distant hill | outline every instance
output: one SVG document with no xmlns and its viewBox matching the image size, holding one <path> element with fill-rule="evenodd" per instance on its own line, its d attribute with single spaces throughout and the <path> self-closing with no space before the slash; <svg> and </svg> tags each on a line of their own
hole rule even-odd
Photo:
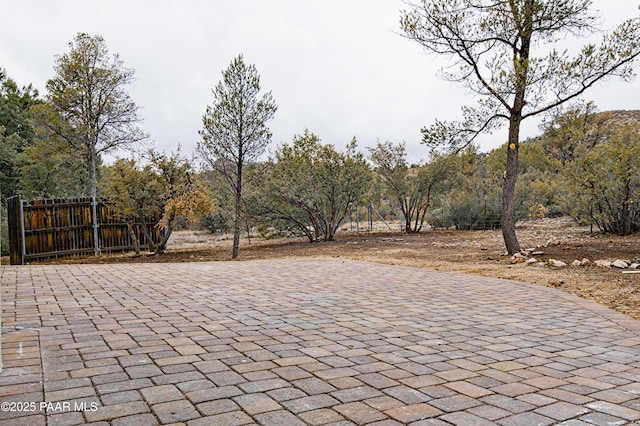
<svg viewBox="0 0 640 426">
<path fill-rule="evenodd" d="M 612 110 L 595 113 L 590 118 L 590 128 L 589 135 L 595 138 L 594 143 L 602 142 L 613 134 L 617 133 L 623 128 L 627 126 L 640 126 L 640 110 Z M 547 140 L 547 135 L 543 133 L 528 140 L 529 143 L 537 144 L 540 143 L 544 144 Z"/>
<path fill-rule="evenodd" d="M 596 115 L 610 115 L 609 121 L 614 122 L 617 126 L 622 127 L 628 125 L 635 125 L 640 124 L 640 110 L 613 110 L 599 113 Z"/>
<path fill-rule="evenodd" d="M 593 122 L 602 122 L 604 128 L 609 128 L 613 131 L 616 131 L 626 126 L 640 125 L 640 110 L 613 110 L 611 111 L 607 111 L 596 113 L 593 118 Z"/>
</svg>

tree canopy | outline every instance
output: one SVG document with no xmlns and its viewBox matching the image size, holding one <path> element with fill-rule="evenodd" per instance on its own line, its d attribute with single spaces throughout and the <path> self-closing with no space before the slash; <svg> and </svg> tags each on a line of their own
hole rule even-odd
<svg viewBox="0 0 640 426">
<path fill-rule="evenodd" d="M 378 143 L 375 148 L 370 148 L 370 158 L 376 167 L 377 176 L 382 182 L 385 194 L 397 203 L 404 218 L 404 230 L 408 233 L 416 233 L 420 232 L 427 217 L 428 209 L 432 207 L 432 200 L 436 194 L 445 187 L 455 169 L 453 166 L 454 158 L 441 155 L 434 151 L 430 152 L 431 161 L 420 167 L 409 168 L 407 164 L 405 143 L 394 144 L 390 142 Z"/>
<path fill-rule="evenodd" d="M 69 45 L 69 52 L 56 57 L 54 69 L 56 76 L 47 82 L 47 103 L 43 105 L 39 112 L 51 133 L 68 143 L 75 150 L 84 157 L 89 168 L 91 197 L 96 197 L 98 157 L 102 154 L 143 141 L 148 137 L 138 126 L 141 121 L 138 108 L 128 94 L 127 89 L 134 81 L 134 69 L 126 68 L 118 54 L 110 55 L 103 37 L 79 33 Z"/>
<path fill-rule="evenodd" d="M 34 144 L 35 134 L 31 121 L 31 107 L 41 103 L 38 93 L 31 84 L 20 88 L 16 82 L 8 76 L 5 70 L 0 69 L 0 178 L 3 200 L 21 190 L 21 169 L 25 162 L 25 150 Z"/>
<path fill-rule="evenodd" d="M 285 222 L 294 226 L 312 242 L 321 240 L 332 241 L 339 229 L 349 218 L 351 213 L 358 203 L 363 201 L 371 182 L 371 171 L 363 155 L 356 151 L 356 141 L 352 140 L 348 145 L 345 153 L 338 152 L 331 144 L 322 144 L 318 136 L 306 130 L 302 135 L 296 136 L 291 144 L 284 144 L 277 151 L 274 158 L 268 163 L 263 185 L 263 205 L 269 220 Z"/>
<path fill-rule="evenodd" d="M 178 219 L 183 217 L 188 222 L 194 222 L 198 217 L 213 212 L 213 203 L 205 185 L 193 170 L 192 161 L 181 155 L 179 145 L 177 150 L 170 154 L 149 150 L 146 156 L 149 162 L 144 165 L 132 159 L 119 159 L 112 165 L 105 167 L 104 178 L 101 182 L 101 189 L 109 201 L 126 222 L 137 252 L 139 253 L 138 233 L 141 231 L 146 237 L 150 251 L 163 252 Z M 163 230 L 160 241 L 154 241 L 144 219 L 141 230 L 134 228 L 133 221 L 152 217 L 160 218 L 157 227 Z"/>
<path fill-rule="evenodd" d="M 241 228 L 242 207 L 243 171 L 245 166 L 257 160 L 264 153 L 272 135 L 267 125 L 278 110 L 270 91 L 260 95 L 260 78 L 254 65 L 245 64 L 243 56 L 239 54 L 223 73 L 223 78 L 212 91 L 214 99 L 212 105 L 208 106 L 202 119 L 203 129 L 199 132 L 202 138 L 198 145 L 198 151 L 204 162 L 224 180 L 227 189 L 235 201 L 234 239 L 232 258 L 238 257 Z"/>
</svg>

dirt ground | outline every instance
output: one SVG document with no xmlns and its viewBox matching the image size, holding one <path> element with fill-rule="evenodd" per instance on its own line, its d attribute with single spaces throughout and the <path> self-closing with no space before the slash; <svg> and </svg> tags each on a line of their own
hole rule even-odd
<svg viewBox="0 0 640 426">
<path fill-rule="evenodd" d="M 620 259 L 628 262 L 640 258 L 640 235 L 622 237 L 590 233 L 589 228 L 580 227 L 568 219 L 546 219 L 539 221 L 521 223 L 516 230 L 522 249 L 533 249 L 538 263 L 529 265 L 524 263 L 512 264 L 511 257 L 506 255 L 500 230 L 484 231 L 428 230 L 416 235 L 397 232 L 345 232 L 337 235 L 336 241 L 310 244 L 307 239 L 249 240 L 242 238 L 239 260 L 321 256 L 351 259 L 487 276 L 522 281 L 556 288 L 595 301 L 636 319 L 640 319 L 640 273 L 623 273 L 621 269 L 590 266 L 571 266 L 572 261 L 581 259 L 614 261 Z M 132 254 L 116 254 L 50 261 L 45 263 L 180 262 L 215 261 L 230 260 L 231 240 L 228 236 L 215 235 L 205 232 L 181 231 L 172 236 L 166 252 L 160 255 L 146 254 L 135 258 Z M 549 259 L 562 260 L 570 266 L 562 268 L 553 268 L 546 265 Z"/>
</svg>

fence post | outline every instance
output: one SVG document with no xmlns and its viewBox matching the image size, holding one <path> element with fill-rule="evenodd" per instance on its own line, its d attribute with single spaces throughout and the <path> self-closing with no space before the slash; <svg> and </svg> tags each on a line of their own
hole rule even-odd
<svg viewBox="0 0 640 426">
<path fill-rule="evenodd" d="M 99 240 L 98 224 L 97 207 L 97 199 L 94 197 L 91 198 L 92 211 L 92 215 L 94 243 L 94 251 L 96 256 L 100 255 L 101 252 Z"/>
<path fill-rule="evenodd" d="M 368 217 L 369 227 L 369 231 L 372 232 L 373 230 L 373 207 L 371 201 L 367 207 Z"/>
<path fill-rule="evenodd" d="M 25 232 L 24 209 L 24 204 L 20 198 L 18 203 L 19 207 L 19 216 L 20 230 L 21 250 L 21 264 L 24 264 L 24 260 L 26 256 L 26 239 Z"/>
<path fill-rule="evenodd" d="M 7 213 L 9 241 L 10 261 L 10 265 L 20 265 L 24 264 L 25 245 L 24 236 L 24 221 L 23 204 L 20 195 L 16 195 L 7 199 Z"/>
</svg>

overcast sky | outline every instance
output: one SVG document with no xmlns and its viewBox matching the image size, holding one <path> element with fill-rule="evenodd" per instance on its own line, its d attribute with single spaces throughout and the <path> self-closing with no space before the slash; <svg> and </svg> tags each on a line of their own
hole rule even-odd
<svg viewBox="0 0 640 426">
<path fill-rule="evenodd" d="M 126 66 L 136 69 L 136 84 L 129 90 L 133 100 L 142 108 L 143 126 L 159 149 L 171 150 L 180 142 L 186 154 L 194 152 L 206 105 L 213 101 L 211 91 L 233 58 L 242 52 L 245 62 L 255 64 L 261 77 L 262 90 L 271 90 L 279 111 L 269 125 L 273 133 L 273 146 L 290 140 L 308 128 L 326 142 L 341 148 L 355 136 L 361 148 L 375 145 L 377 140 L 406 141 L 411 162 L 425 158 L 425 148 L 421 143 L 420 128 L 433 122 L 435 118 L 450 120 L 459 118 L 461 105 L 472 105 L 475 101 L 464 89 L 439 79 L 436 74 L 447 63 L 427 53 L 417 44 L 401 37 L 399 27 L 400 10 L 406 7 L 401 0 L 200 0 L 40 0 L 0 0 L 0 66 L 20 85 L 33 84 L 43 95 L 46 81 L 53 77 L 54 56 L 68 52 L 68 45 L 79 32 L 103 36 L 111 53 L 119 53 Z M 586 98 L 594 101 L 600 110 L 619 109 L 640 109 L 640 83 L 637 79 L 629 84 L 612 81 L 589 91 Z M 605 29 L 613 28 L 625 18 L 638 15 L 638 0 L 594 0 L 594 7 L 602 12 Z M 506 128 L 480 139 L 482 150 L 488 151 L 506 140 Z M 538 134 L 537 122 L 523 126 L 524 137 Z"/>
</svg>

